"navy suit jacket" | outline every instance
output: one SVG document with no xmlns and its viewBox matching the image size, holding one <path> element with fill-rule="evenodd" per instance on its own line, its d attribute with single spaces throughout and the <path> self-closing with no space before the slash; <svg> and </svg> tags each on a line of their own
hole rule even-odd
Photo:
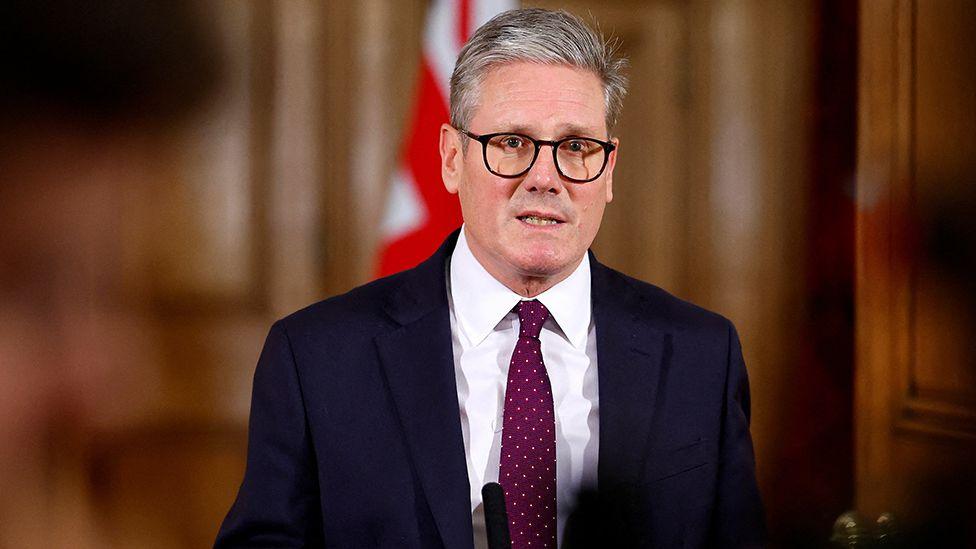
<svg viewBox="0 0 976 549">
<path fill-rule="evenodd" d="M 325 547 L 471 548 L 473 535 L 469 490 L 455 379 L 445 269 L 457 237 L 456 231 L 431 258 L 413 269 L 373 282 L 295 313 L 273 324 L 255 371 L 246 472 L 237 497 L 218 534 L 216 547 Z M 579 512 L 568 521 L 564 545 L 635 547 L 754 547 L 764 542 L 764 516 L 756 484 L 749 421 L 748 383 L 737 334 L 729 321 L 600 264 L 591 256 L 593 313 L 595 318 L 598 360 L 599 421 L 598 490 L 581 501 Z"/>
</svg>

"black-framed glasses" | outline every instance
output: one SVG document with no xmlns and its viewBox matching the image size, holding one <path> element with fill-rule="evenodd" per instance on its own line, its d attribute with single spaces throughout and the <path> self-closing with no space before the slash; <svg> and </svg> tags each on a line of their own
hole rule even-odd
<svg viewBox="0 0 976 549">
<path fill-rule="evenodd" d="M 554 164 L 559 174 L 566 179 L 575 183 L 586 183 L 594 180 L 602 174 L 607 164 L 610 154 L 616 147 L 613 143 L 586 137 L 568 137 L 554 141 L 538 140 L 523 134 L 507 132 L 479 135 L 460 128 L 460 132 L 482 144 L 484 163 L 489 172 L 500 177 L 513 178 L 522 176 L 531 169 L 538 156 L 541 146 L 547 145 L 552 148 Z"/>
</svg>

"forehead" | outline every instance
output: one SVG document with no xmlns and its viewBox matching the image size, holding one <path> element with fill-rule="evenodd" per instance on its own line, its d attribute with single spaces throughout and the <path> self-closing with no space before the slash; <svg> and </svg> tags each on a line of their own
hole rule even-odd
<svg viewBox="0 0 976 549">
<path fill-rule="evenodd" d="M 581 128 L 601 136 L 605 131 L 605 105 L 602 83 L 593 71 L 562 65 L 548 65 L 526 62 L 500 64 L 490 70 L 481 83 L 478 101 L 471 123 L 472 128 L 484 132 L 520 129 L 537 133 L 539 137 L 551 137 L 553 133 L 570 128 Z"/>
</svg>

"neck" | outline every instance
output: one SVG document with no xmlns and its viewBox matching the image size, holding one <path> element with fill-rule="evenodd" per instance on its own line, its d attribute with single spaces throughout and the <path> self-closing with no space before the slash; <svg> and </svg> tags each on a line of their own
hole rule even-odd
<svg viewBox="0 0 976 549">
<path fill-rule="evenodd" d="M 489 273 L 514 292 L 525 298 L 533 298 L 551 288 L 569 276 L 569 272 L 562 274 L 558 277 L 539 277 L 527 276 L 515 277 L 517 280 L 507 280 L 498 277 L 489 271 Z"/>
<path fill-rule="evenodd" d="M 511 290 L 524 298 L 534 298 L 569 277 L 581 263 L 582 257 L 569 267 L 557 273 L 551 274 L 522 273 L 500 264 L 482 250 L 468 238 L 468 247 L 475 259 L 492 277 Z"/>
</svg>

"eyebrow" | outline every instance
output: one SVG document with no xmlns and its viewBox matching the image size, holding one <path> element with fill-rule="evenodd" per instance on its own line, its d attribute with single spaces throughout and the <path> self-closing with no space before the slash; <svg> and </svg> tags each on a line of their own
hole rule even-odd
<svg viewBox="0 0 976 549">
<path fill-rule="evenodd" d="M 557 135 L 551 137 L 554 139 L 558 139 L 569 136 L 586 137 L 592 137 L 601 135 L 599 131 L 594 132 L 591 128 L 587 128 L 574 124 L 564 124 L 557 127 Z M 497 131 L 517 133 L 523 134 L 538 138 L 530 127 L 519 124 L 516 124 L 511 126 L 498 125 L 507 129 Z"/>
</svg>

